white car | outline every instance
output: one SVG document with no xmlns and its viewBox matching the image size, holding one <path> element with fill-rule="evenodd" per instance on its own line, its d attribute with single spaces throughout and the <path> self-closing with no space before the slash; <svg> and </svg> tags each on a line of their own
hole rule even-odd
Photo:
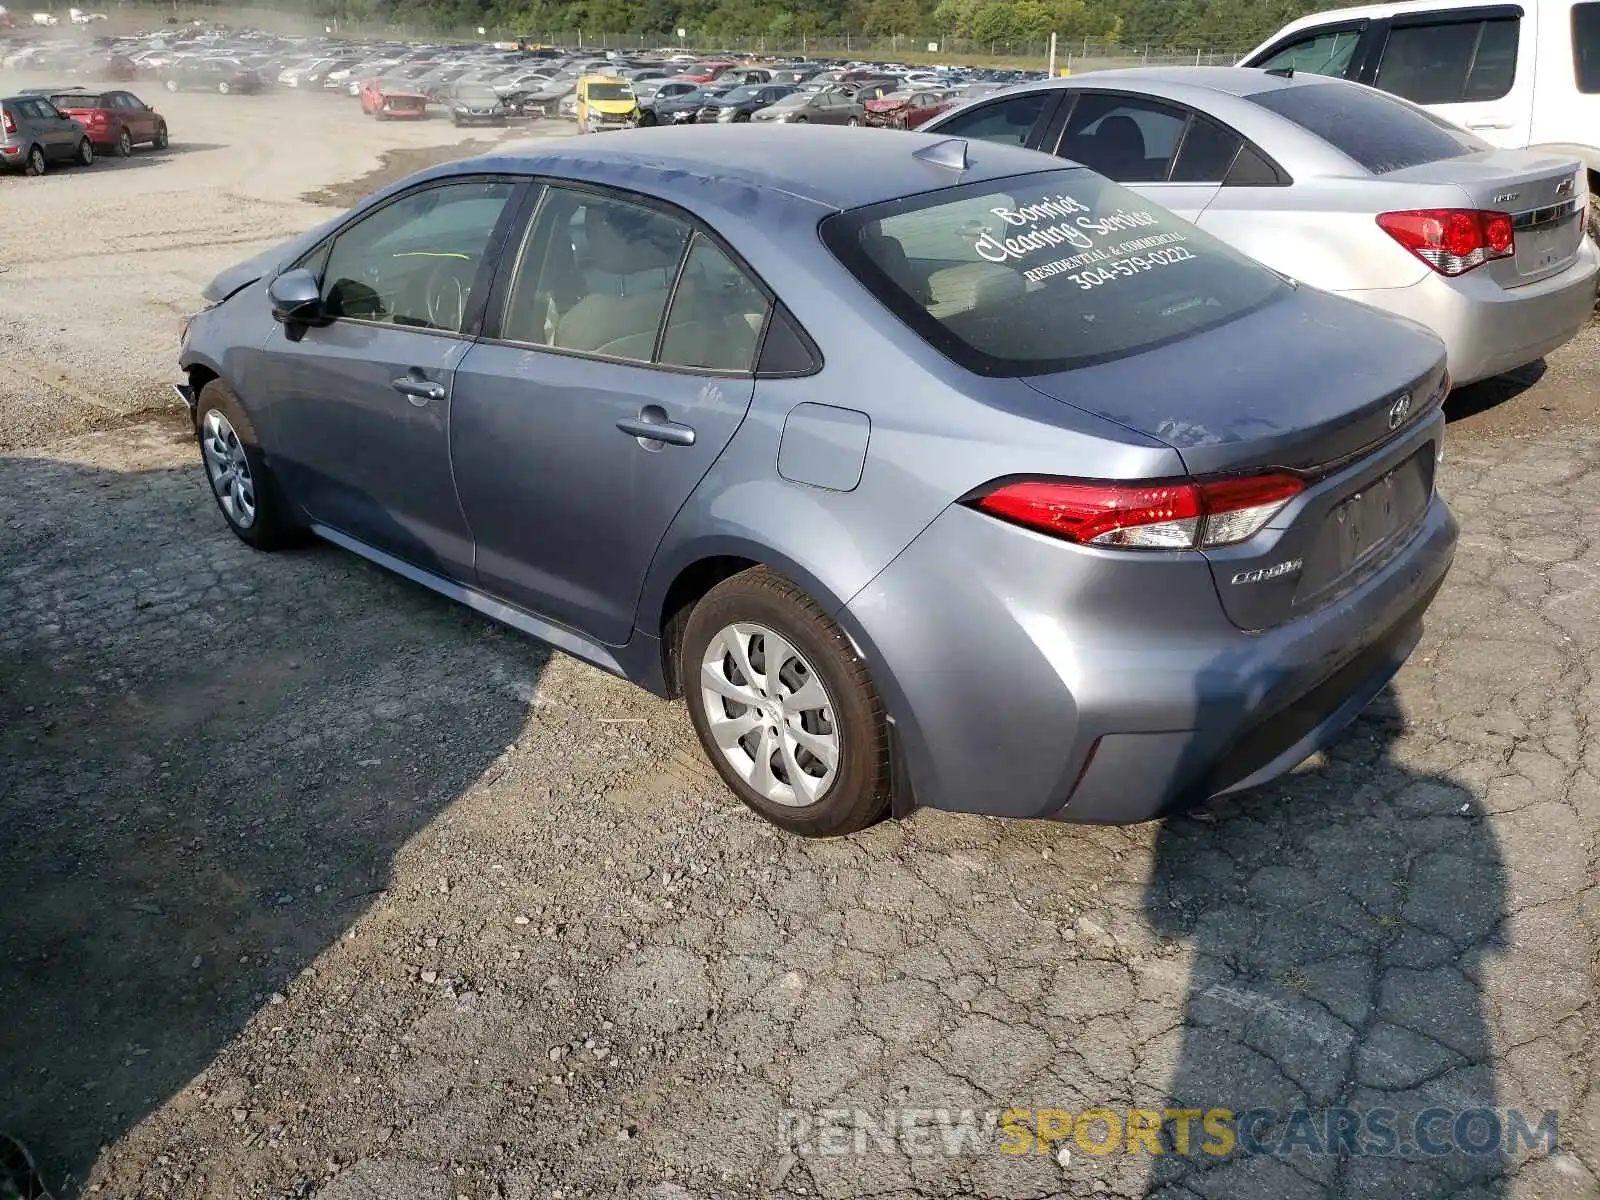
<svg viewBox="0 0 1600 1200">
<path fill-rule="evenodd" d="M 1400 2 L 1321 12 L 1292 22 L 1241 59 L 1239 65 L 1347 78 L 1397 94 L 1503 149 L 1537 149 L 1584 162 L 1591 197 L 1600 192 L 1600 0 L 1526 0 L 1521 4 L 1484 5 L 1481 0 L 1404 0 Z"/>
</svg>

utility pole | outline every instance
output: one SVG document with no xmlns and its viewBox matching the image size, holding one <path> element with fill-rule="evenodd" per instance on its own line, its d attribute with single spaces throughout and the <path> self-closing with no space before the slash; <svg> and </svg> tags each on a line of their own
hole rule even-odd
<svg viewBox="0 0 1600 1200">
<path fill-rule="evenodd" d="M 1056 76 L 1057 34 L 1052 32 L 1049 39 L 1048 64 L 1047 74 L 1051 77 Z"/>
</svg>

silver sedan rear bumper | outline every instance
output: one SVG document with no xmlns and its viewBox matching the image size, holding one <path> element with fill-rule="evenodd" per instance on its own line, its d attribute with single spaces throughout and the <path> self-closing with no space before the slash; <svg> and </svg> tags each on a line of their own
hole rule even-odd
<svg viewBox="0 0 1600 1200">
<path fill-rule="evenodd" d="M 1405 288 L 1344 291 L 1340 295 L 1424 324 L 1446 341 L 1451 378 L 1457 386 L 1498 375 L 1535 361 L 1570 341 L 1591 317 L 1595 309 L 1600 252 L 1586 237 L 1573 264 L 1555 276 L 1515 288 L 1503 288 L 1485 272 L 1474 271 L 1453 279 L 1431 273 L 1421 282 Z"/>
</svg>

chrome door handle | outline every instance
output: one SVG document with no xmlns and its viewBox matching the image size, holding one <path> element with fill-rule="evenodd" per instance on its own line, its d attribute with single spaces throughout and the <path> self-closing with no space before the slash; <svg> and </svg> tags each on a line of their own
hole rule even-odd
<svg viewBox="0 0 1600 1200">
<path fill-rule="evenodd" d="M 1503 130 L 1513 128 L 1513 122 L 1501 120 L 1480 120 L 1467 122 L 1466 127 L 1470 130 L 1488 129 L 1493 130 Z"/>
<path fill-rule="evenodd" d="M 444 401 L 446 394 L 445 385 L 409 374 L 391 381 L 395 390 L 407 396 L 418 407 L 424 406 L 430 401 Z"/>
<path fill-rule="evenodd" d="M 657 443 L 655 447 L 648 446 L 644 448 L 658 448 L 662 444 L 683 447 L 692 447 L 696 440 L 696 432 L 692 427 L 669 420 L 666 411 L 656 405 L 646 405 L 637 418 L 627 418 L 617 421 L 616 428 L 636 438 L 642 443 Z"/>
</svg>

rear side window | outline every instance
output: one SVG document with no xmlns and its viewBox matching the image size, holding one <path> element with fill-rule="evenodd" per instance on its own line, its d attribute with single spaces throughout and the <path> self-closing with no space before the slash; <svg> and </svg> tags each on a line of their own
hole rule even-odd
<svg viewBox="0 0 1600 1200">
<path fill-rule="evenodd" d="M 1497 100 L 1508 94 L 1514 81 L 1520 21 L 1515 16 L 1482 20 L 1396 26 L 1390 31 L 1379 62 L 1375 86 L 1420 104 L 1442 104 Z"/>
<path fill-rule="evenodd" d="M 1087 170 L 1068 169 L 967 185 L 841 214 L 822 223 L 827 247 L 894 313 L 939 351 L 974 373 L 993 376 L 1042 374 L 1133 354 L 1229 322 L 1285 293 L 1282 279 L 1189 224 L 1122 187 Z"/>
<path fill-rule="evenodd" d="M 1587 94 L 1600 93 L 1600 3 L 1579 3 L 1574 6 L 1571 19 L 1575 78 L 1578 91 Z"/>
<path fill-rule="evenodd" d="M 1249 96 L 1249 100 L 1289 120 L 1333 146 L 1373 174 L 1383 174 L 1421 164 L 1459 157 L 1488 147 L 1480 139 L 1384 95 L 1352 84 L 1319 83 L 1279 88 Z"/>
<path fill-rule="evenodd" d="M 951 136 L 1016 145 L 1024 145 L 1045 111 L 1047 102 L 1056 94 L 1042 90 L 1025 93 L 994 102 L 959 114 L 940 124 L 937 132 Z"/>
</svg>

